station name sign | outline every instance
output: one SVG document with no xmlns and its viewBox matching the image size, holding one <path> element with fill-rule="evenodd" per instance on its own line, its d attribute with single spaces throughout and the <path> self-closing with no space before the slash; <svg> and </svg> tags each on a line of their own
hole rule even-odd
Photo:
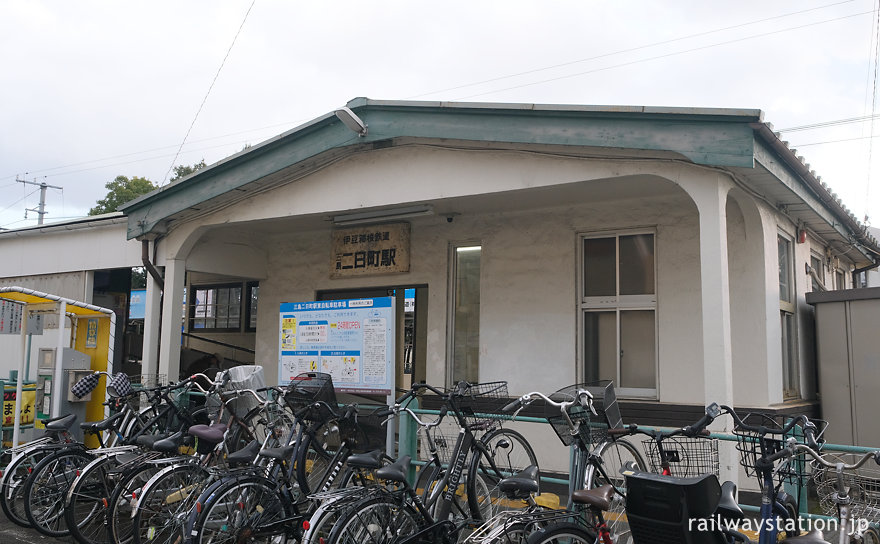
<svg viewBox="0 0 880 544">
<path fill-rule="evenodd" d="M 410 223 L 392 223 L 390 224 L 343 228 L 332 231 L 332 253 L 330 279 L 410 272 Z"/>
</svg>

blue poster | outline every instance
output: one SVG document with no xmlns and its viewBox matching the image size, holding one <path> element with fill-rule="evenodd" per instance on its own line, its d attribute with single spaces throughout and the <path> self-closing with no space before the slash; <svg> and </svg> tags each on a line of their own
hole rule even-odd
<svg viewBox="0 0 880 544">
<path fill-rule="evenodd" d="M 346 392 L 389 395 L 394 391 L 395 368 L 394 297 L 290 303 L 282 303 L 280 307 L 279 382 L 284 385 L 303 372 L 317 371 L 332 375 L 335 389 Z"/>
</svg>

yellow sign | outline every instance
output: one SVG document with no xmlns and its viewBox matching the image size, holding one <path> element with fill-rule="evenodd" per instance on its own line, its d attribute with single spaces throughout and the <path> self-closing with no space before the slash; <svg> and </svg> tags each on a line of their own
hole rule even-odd
<svg viewBox="0 0 880 544">
<path fill-rule="evenodd" d="M 4 391 L 3 408 L 3 427 L 12 427 L 14 424 L 14 417 L 16 394 L 16 390 L 15 386 L 6 386 Z M 29 424 L 34 422 L 35 412 L 35 391 L 23 391 L 22 396 L 23 400 L 20 415 L 20 424 Z"/>
</svg>

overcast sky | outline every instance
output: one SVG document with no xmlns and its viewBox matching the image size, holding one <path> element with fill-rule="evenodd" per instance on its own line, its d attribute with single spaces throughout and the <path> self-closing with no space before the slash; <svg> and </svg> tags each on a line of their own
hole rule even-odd
<svg viewBox="0 0 880 544">
<path fill-rule="evenodd" d="M 173 164 L 211 163 L 339 107 L 354 98 L 698 107 L 760 108 L 777 130 L 864 117 L 880 111 L 875 73 L 877 8 L 875 1 L 569 1 L 406 1 L 156 0 L 139 2 L 0 0 L 0 228 L 35 226 L 38 214 L 24 210 L 38 207 L 39 187 L 16 182 L 17 178 L 64 188 L 47 190 L 45 222 L 83 216 L 106 194 L 105 184 L 119 175 L 141 176 L 162 184 Z M 782 134 L 861 220 L 867 213 L 873 226 L 880 224 L 880 126 L 865 120 Z"/>
</svg>

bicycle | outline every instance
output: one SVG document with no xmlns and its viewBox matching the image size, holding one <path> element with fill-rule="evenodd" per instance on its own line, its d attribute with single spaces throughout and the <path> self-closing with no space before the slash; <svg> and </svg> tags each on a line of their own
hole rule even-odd
<svg viewBox="0 0 880 544">
<path fill-rule="evenodd" d="M 526 496 L 529 507 L 520 513 L 497 516 L 480 528 L 468 539 L 469 543 L 525 542 L 531 534 L 547 528 L 552 528 L 554 536 L 566 527 L 582 523 L 578 530 L 589 530 L 607 540 L 622 540 L 627 533 L 623 505 L 625 490 L 622 479 L 617 473 L 620 467 L 629 464 L 644 469 L 644 462 L 635 445 L 610 433 L 622 425 L 613 384 L 607 381 L 588 384 L 576 384 L 562 389 L 548 396 L 539 392 L 532 392 L 522 396 L 504 407 L 504 411 L 515 411 L 514 420 L 523 408 L 539 400 L 544 402 L 545 416 L 564 445 L 571 447 L 573 452 L 569 477 L 568 509 L 558 510 L 539 506 L 530 493 L 532 488 L 529 475 L 511 478 L 502 483 L 513 496 Z M 596 400 L 600 400 L 604 423 L 597 423 L 598 413 L 595 407 Z"/>
<path fill-rule="evenodd" d="M 74 425 L 76 417 L 72 414 L 44 420 L 46 427 L 46 436 L 12 449 L 12 458 L 6 466 L 0 486 L 0 506 L 8 518 L 16 524 L 26 527 L 32 527 L 25 513 L 24 490 L 25 482 L 39 461 L 48 455 L 66 447 L 75 445 L 75 441 L 70 433 L 70 428 Z M 144 427 L 149 419 L 148 414 L 155 413 L 156 409 L 152 404 L 139 411 L 132 403 L 141 392 L 132 391 L 128 377 L 118 373 L 109 380 L 107 391 L 115 398 L 103 403 L 116 413 L 102 421 L 81 423 L 80 427 L 87 434 L 97 435 L 101 447 L 111 446 L 124 442 L 126 436 L 131 436 L 138 430 Z M 110 377 L 107 373 L 98 372 L 77 382 L 73 388 L 82 396 L 94 389 L 101 374 Z M 149 394 L 155 390 L 145 390 Z M 104 434 L 108 435 L 105 441 Z"/>
<path fill-rule="evenodd" d="M 718 406 L 713 404 L 708 406 L 704 415 L 698 422 L 683 428 L 666 431 L 650 429 L 642 429 L 635 425 L 610 428 L 607 432 L 611 438 L 641 434 L 650 437 L 658 458 L 657 465 L 665 474 L 660 475 L 647 473 L 633 464 L 623 467 L 623 491 L 611 482 L 590 490 L 579 490 L 572 493 L 573 506 L 570 510 L 558 513 L 539 512 L 517 518 L 514 529 L 518 531 L 518 540 L 529 544 L 574 543 L 597 543 L 607 544 L 628 542 L 645 543 L 668 543 L 678 542 L 670 531 L 664 532 L 660 522 L 650 517 L 650 512 L 643 512 L 644 508 L 656 508 L 655 504 L 671 505 L 670 509 L 681 508 L 681 501 L 672 500 L 672 494 L 660 502 L 649 493 L 658 486 L 663 487 L 665 478 L 675 482 L 713 478 L 717 486 L 717 479 L 713 474 L 687 479 L 670 476 L 674 450 L 663 446 L 664 441 L 671 440 L 682 436 L 692 438 L 709 434 L 705 429 L 719 414 Z M 625 516 L 615 527 L 607 521 L 615 497 L 621 497 L 625 491 Z M 601 471 L 603 467 L 597 456 L 590 455 L 587 462 Z M 589 396 L 581 392 L 579 396 L 581 408 L 589 408 Z M 669 521 L 675 517 L 669 512 L 664 512 L 665 516 L 657 517 Z M 714 504 L 711 512 L 717 511 Z"/>
<path fill-rule="evenodd" d="M 426 384 L 415 384 L 408 393 L 396 401 L 390 412 L 396 415 L 401 411 L 407 412 L 417 425 L 430 456 L 419 472 L 414 489 L 421 490 L 423 501 L 439 520 L 449 515 L 458 520 L 471 519 L 481 521 L 490 518 L 500 510 L 516 509 L 522 506 L 507 501 L 497 486 L 500 481 L 530 466 L 538 466 L 538 461 L 533 449 L 521 432 L 500 426 L 502 415 L 501 406 L 507 399 L 507 382 L 491 382 L 476 384 L 461 382 L 450 392 L 443 392 Z M 427 390 L 439 395 L 443 401 L 438 418 L 432 422 L 421 419 L 405 405 L 421 390 Z M 454 437 L 440 435 L 439 426 L 448 414 L 452 414 L 457 431 Z M 445 512 L 436 509 L 440 496 L 445 493 L 450 510 Z M 460 476 L 453 476 L 457 470 Z"/>
<path fill-rule="evenodd" d="M 784 417 L 755 413 L 740 418 L 732 408 L 722 405 L 720 409 L 734 419 L 734 433 L 737 437 L 737 449 L 740 453 L 740 463 L 747 475 L 758 479 L 762 494 L 761 498 L 759 544 L 772 544 L 776 542 L 778 529 L 784 529 L 788 540 L 800 533 L 798 500 L 783 489 L 783 485 L 787 483 L 797 486 L 798 491 L 805 486 L 806 474 L 803 461 L 792 456 L 785 456 L 785 437 L 797 438 L 814 446 L 816 450 L 821 449 L 820 438 L 827 423 L 821 420 L 811 420 L 802 414 L 786 421 Z"/>
<path fill-rule="evenodd" d="M 293 434 L 286 424 L 280 433 L 270 425 L 263 442 L 252 440 L 248 446 L 233 452 L 223 445 L 229 443 L 237 446 L 239 442 L 233 429 L 222 423 L 215 423 L 209 426 L 197 425 L 189 428 L 189 433 L 196 437 L 196 457 L 178 458 L 152 475 L 140 489 L 131 492 L 139 492 L 131 516 L 131 535 L 134 544 L 150 542 L 181 542 L 186 536 L 184 529 L 191 510 L 199 507 L 196 501 L 203 491 L 216 483 L 223 471 L 229 471 L 233 465 L 242 466 L 246 472 L 258 472 L 262 467 L 253 464 L 261 447 L 272 446 L 268 441 L 277 439 L 282 434 Z M 218 420 L 222 420 L 223 407 L 243 394 L 248 394 L 260 404 L 254 409 L 259 414 L 278 401 L 271 399 L 264 399 L 252 388 L 223 393 L 223 401 L 219 406 Z M 236 427 L 245 432 L 251 432 L 248 427 L 233 411 L 229 421 L 239 421 Z M 215 387 L 222 387 L 229 381 L 227 374 L 213 382 Z M 124 507 L 124 496 L 117 504 Z M 198 374 L 190 379 L 208 377 Z M 225 461 L 225 465 L 215 466 L 219 461 Z M 197 382 L 195 387 L 204 391 Z"/>
<path fill-rule="evenodd" d="M 647 464 L 636 446 L 612 431 L 622 428 L 622 419 L 613 382 L 604 380 L 597 382 L 576 384 L 561 389 L 549 395 L 534 392 L 524 395 L 504 408 L 508 411 L 516 410 L 517 415 L 523 407 L 541 399 L 544 404 L 544 415 L 563 444 L 572 448 L 572 460 L 569 475 L 568 505 L 576 504 L 583 496 L 583 491 L 600 489 L 607 494 L 609 489 L 617 491 L 608 495 L 608 503 L 602 511 L 603 520 L 612 538 L 616 540 L 628 533 L 625 514 L 625 482 L 619 471 L 625 466 L 632 466 L 644 471 Z"/>
<path fill-rule="evenodd" d="M 880 518 L 880 473 L 877 469 L 869 470 L 861 469 L 870 459 L 880 466 L 880 450 L 862 454 L 819 453 L 807 445 L 789 443 L 789 448 L 794 447 L 794 451 L 801 451 L 812 457 L 813 477 L 820 503 L 825 515 L 838 518 L 839 544 L 880 544 L 880 534 L 876 526 Z M 851 463 L 845 463 L 844 460 L 855 460 Z"/>
<path fill-rule="evenodd" d="M 438 395 L 444 403 L 440 419 L 448 413 L 453 415 L 460 429 L 448 467 L 441 462 L 435 449 L 431 450 L 432 460 L 423 468 L 417 481 L 424 483 L 423 491 L 419 493 L 419 483 L 413 488 L 407 479 L 412 458 L 406 456 L 376 471 L 376 477 L 392 483 L 394 487 L 377 488 L 366 498 L 353 504 L 339 516 L 330 533 L 329 541 L 340 544 L 370 542 L 455 542 L 465 525 L 481 522 L 489 508 L 509 507 L 498 485 L 506 478 L 514 475 L 528 466 L 534 466 L 533 472 L 537 475 L 537 460 L 531 447 L 519 433 L 511 430 L 494 429 L 479 439 L 474 436 L 474 430 L 488 427 L 485 414 L 498 410 L 497 401 L 506 396 L 506 383 L 469 384 L 461 381 L 451 392 L 445 392 L 424 383 L 416 384 L 385 413 L 398 416 L 402 411 L 412 416 L 431 444 L 430 430 L 438 423 L 423 421 L 406 405 L 419 391 L 427 390 Z M 519 460 L 506 453 L 514 441 L 518 442 L 515 450 L 523 455 Z M 493 437 L 511 436 L 506 447 L 501 446 L 502 438 L 493 443 Z M 461 480 L 468 462 L 470 479 Z M 465 491 L 466 499 L 459 498 L 461 485 Z M 493 451 L 491 444 L 497 444 L 498 448 Z"/>
<path fill-rule="evenodd" d="M 685 478 L 632 471 L 624 471 L 627 482 L 627 514 L 635 544 L 711 543 L 738 543 L 754 544 L 736 528 L 744 518 L 743 512 L 734 501 L 732 485 L 721 486 L 713 473 Z M 799 416 L 782 425 L 764 416 L 759 419 L 768 425 L 747 425 L 730 407 L 713 404 L 707 407 L 705 419 L 711 420 L 723 413 L 732 414 L 738 439 L 737 447 L 741 453 L 741 462 L 750 474 L 760 476 L 762 484 L 762 500 L 759 524 L 759 544 L 775 544 L 779 527 L 795 529 L 799 527 L 796 509 L 779 489 L 788 478 L 800 478 L 803 471 L 790 465 L 794 450 L 782 446 L 780 440 L 767 436 L 789 434 L 799 427 L 802 437 L 815 449 L 820 448 L 815 438 L 820 435 L 815 425 L 805 416 Z M 786 537 L 785 542 L 793 544 L 817 544 L 825 541 L 814 531 L 806 535 Z"/>
<path fill-rule="evenodd" d="M 35 466 L 46 456 L 53 451 L 75 442 L 70 430 L 76 419 L 76 415 L 71 414 L 43 420 L 45 427 L 45 435 L 29 443 L 13 447 L 11 461 L 4 467 L 2 480 L 0 480 L 0 506 L 8 519 L 19 526 L 26 527 L 31 527 L 24 511 L 24 503 L 22 499 L 24 484 Z"/>
<path fill-rule="evenodd" d="M 29 524 L 39 532 L 48 536 L 65 536 L 71 533 L 71 528 L 85 544 L 90 544 L 85 534 L 77 529 L 95 514 L 103 516 L 103 510 L 93 508 L 95 490 L 90 487 L 80 488 L 83 494 L 70 497 L 69 492 L 72 485 L 86 467 L 96 459 L 115 459 L 117 455 L 133 451 L 137 447 L 129 445 L 106 447 L 89 450 L 81 443 L 69 443 L 49 453 L 35 466 L 25 482 L 21 494 L 24 512 Z M 82 430 L 98 434 L 100 444 L 105 444 L 102 438 L 103 432 L 108 432 L 110 441 L 128 442 L 134 437 L 143 437 L 146 430 L 162 430 L 155 427 L 160 424 L 193 425 L 198 416 L 175 404 L 169 395 L 171 391 L 185 387 L 189 382 L 185 381 L 173 386 L 163 386 L 150 390 L 154 403 L 162 401 L 168 405 L 163 407 L 140 428 L 128 424 L 139 420 L 134 415 L 138 413 L 129 403 L 115 399 L 106 402 L 120 407 L 121 411 L 102 422 L 81 424 Z M 66 505 L 75 498 L 81 498 L 80 503 L 85 502 L 87 507 L 76 511 L 84 517 L 75 520 L 72 524 L 67 524 Z M 90 380 L 83 384 L 83 379 L 72 387 L 76 394 L 85 394 L 96 386 L 100 372 L 89 376 Z M 121 425 L 126 425 L 134 434 L 130 437 L 123 434 Z M 109 490 L 104 486 L 103 498 L 109 497 Z M 95 463 L 95 467 L 103 470 L 103 463 Z M 132 391 L 127 397 L 137 394 Z"/>
<path fill-rule="evenodd" d="M 358 408 L 354 404 L 336 410 L 331 378 L 327 374 L 309 373 L 299 376 L 291 385 L 285 398 L 295 405 L 307 397 L 334 400 L 332 405 L 320 399 L 299 410 L 296 415 L 301 424 L 296 439 L 284 447 L 265 449 L 258 453 L 262 457 L 273 460 L 266 473 L 241 472 L 228 475 L 207 488 L 197 499 L 195 511 L 190 514 L 186 532 L 186 543 L 199 543 L 246 539 L 270 542 L 289 539 L 301 540 L 309 524 L 305 523 L 317 508 L 316 498 L 322 498 L 333 484 L 347 485 L 366 481 L 356 476 L 359 468 L 374 469 L 383 464 L 382 453 L 377 451 L 362 457 L 362 466 L 343 472 L 342 467 L 356 450 L 385 444 L 381 435 L 370 440 L 363 432 L 363 421 L 358 421 Z M 307 497 L 302 491 L 305 486 L 318 490 L 316 494 Z M 328 442 L 327 435 L 336 437 Z"/>
</svg>

